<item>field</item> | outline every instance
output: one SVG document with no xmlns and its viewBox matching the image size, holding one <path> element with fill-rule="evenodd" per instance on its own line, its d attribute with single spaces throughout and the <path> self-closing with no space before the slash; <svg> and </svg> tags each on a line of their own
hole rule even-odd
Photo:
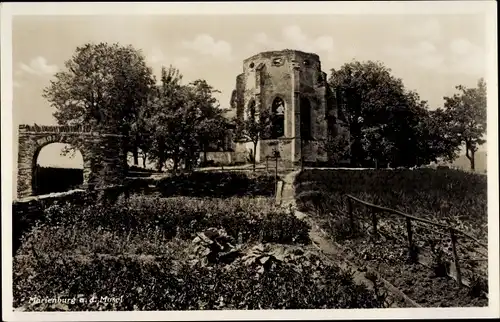
<svg viewBox="0 0 500 322">
<path fill-rule="evenodd" d="M 158 191 L 152 195 L 131 194 L 117 199 L 85 204 L 54 204 L 43 210 L 43 219 L 25 235 L 13 261 L 14 283 L 14 307 L 23 311 L 150 310 L 238 309 L 359 308 L 382 307 L 386 306 L 384 296 L 354 283 L 351 274 L 340 269 L 321 255 L 311 244 L 309 238 L 310 227 L 289 211 L 275 206 L 266 189 L 268 180 L 250 176 L 247 182 L 240 174 L 209 173 L 161 180 L 158 186 Z M 43 303 L 43 299 L 63 299 L 58 303 Z M 244 196 L 250 192 L 261 196 Z M 196 192 L 204 197 L 193 197 Z M 247 193 L 240 187 L 243 182 Z"/>
<path fill-rule="evenodd" d="M 330 237 L 346 250 L 351 258 L 362 265 L 378 270 L 388 280 L 421 305 L 426 306 L 486 306 L 488 301 L 480 291 L 487 291 L 487 251 L 466 239 L 460 239 L 458 253 L 462 261 L 463 273 L 472 283 L 472 289 L 460 288 L 442 272 L 443 268 L 449 270 L 445 263 L 451 260 L 450 238 L 447 232 L 424 225 L 415 225 L 413 237 L 416 248 L 409 252 L 406 242 L 406 227 L 404 218 L 384 213 L 378 215 L 378 236 L 372 234 L 373 225 L 370 212 L 359 204 L 353 203 L 353 212 L 356 229 L 350 229 L 350 223 L 346 211 L 345 195 L 349 194 L 365 201 L 404 212 L 411 215 L 454 227 L 474 237 L 481 242 L 487 244 L 487 181 L 485 176 L 453 170 L 417 169 L 419 170 L 360 170 L 356 171 L 344 170 L 329 171 L 321 170 L 306 170 L 298 175 L 295 182 L 298 206 L 303 211 L 310 213 L 320 224 Z M 414 258 L 423 258 L 425 254 L 430 254 L 431 261 L 427 268 L 420 264 Z"/>
</svg>

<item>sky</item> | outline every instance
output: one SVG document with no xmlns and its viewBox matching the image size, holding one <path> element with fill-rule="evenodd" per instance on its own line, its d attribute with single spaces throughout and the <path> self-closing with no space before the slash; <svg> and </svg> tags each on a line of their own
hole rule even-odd
<svg viewBox="0 0 500 322">
<path fill-rule="evenodd" d="M 217 95 L 221 106 L 228 109 L 231 93 L 235 86 L 236 76 L 242 72 L 242 60 L 259 52 L 269 50 L 294 49 L 317 53 L 320 57 L 323 71 L 329 74 L 332 68 L 337 69 L 351 60 L 378 60 L 391 69 L 394 76 L 402 78 L 406 88 L 418 92 L 422 99 L 428 101 L 431 109 L 442 106 L 444 97 L 456 93 L 455 85 L 475 86 L 479 77 L 485 77 L 486 30 L 483 16 L 476 14 L 446 15 L 375 15 L 220 15 L 88 16 L 15 16 L 12 21 L 13 97 L 13 125 L 15 130 L 18 124 L 56 124 L 52 114 L 54 110 L 41 94 L 56 72 L 64 69 L 64 62 L 70 59 L 76 48 L 86 43 L 115 42 L 141 49 L 148 63 L 158 76 L 162 66 L 172 65 L 180 70 L 184 77 L 184 83 L 203 78 L 222 93 Z"/>
</svg>

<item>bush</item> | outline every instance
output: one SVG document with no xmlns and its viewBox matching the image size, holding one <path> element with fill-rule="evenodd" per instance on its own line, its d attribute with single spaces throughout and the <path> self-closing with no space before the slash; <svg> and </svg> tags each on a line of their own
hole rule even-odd
<svg viewBox="0 0 500 322">
<path fill-rule="evenodd" d="M 105 207 L 99 204 L 77 205 L 69 203 L 63 204 L 55 204 L 45 209 L 44 213 L 45 221 L 36 231 L 27 235 L 26 239 L 36 240 L 35 246 L 46 252 L 72 250 L 83 247 L 89 252 L 108 247 L 118 253 L 125 249 L 137 252 L 149 245 L 152 250 L 146 252 L 162 253 L 163 249 L 162 244 L 174 238 L 191 239 L 195 237 L 196 233 L 211 228 L 223 229 L 234 239 L 244 242 L 252 242 L 256 241 L 288 244 L 297 243 L 309 243 L 309 226 L 289 212 L 273 205 L 268 199 L 241 198 L 217 199 L 196 199 L 184 197 L 166 198 L 133 195 L 128 200 L 122 197 L 114 204 L 110 204 Z M 20 251 L 24 252 L 27 246 L 22 245 Z M 155 247 L 151 243 L 161 245 Z"/>
<path fill-rule="evenodd" d="M 329 221 L 330 225 L 328 230 L 333 239 L 340 242 L 345 240 L 354 238 L 362 236 L 362 230 L 358 223 L 354 222 L 352 227 L 348 217 L 342 216 L 337 218 L 336 218 L 331 221 Z"/>
<path fill-rule="evenodd" d="M 154 261 L 140 259 L 112 258 L 95 258 L 84 260 L 76 258 L 46 258 L 37 259 L 31 258 L 14 258 L 14 307 L 22 306 L 27 310 L 43 311 L 48 310 L 70 310 L 74 311 L 95 310 L 169 310 L 268 309 L 366 308 L 379 307 L 383 305 L 374 294 L 365 287 L 354 284 L 352 276 L 336 267 L 324 265 L 320 260 L 310 261 L 298 268 L 279 262 L 258 275 L 253 267 L 244 265 L 230 266 L 214 265 L 209 267 L 182 265 L 173 270 L 171 262 L 162 260 Z M 29 304 L 29 299 L 36 293 L 39 298 L 98 298 L 105 297 L 118 299 L 117 303 L 98 301 L 94 303 L 76 301 L 74 305 L 39 305 Z"/>
<path fill-rule="evenodd" d="M 275 192 L 274 176 L 248 174 L 241 172 L 193 172 L 191 173 L 177 175 L 163 179 L 158 182 L 158 188 L 164 197 L 179 196 L 206 197 L 220 197 L 243 196 L 273 196 Z"/>
</svg>

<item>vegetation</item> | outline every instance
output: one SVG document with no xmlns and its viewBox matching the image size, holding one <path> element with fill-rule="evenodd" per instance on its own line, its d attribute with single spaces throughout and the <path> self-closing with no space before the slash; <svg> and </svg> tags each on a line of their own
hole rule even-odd
<svg viewBox="0 0 500 322">
<path fill-rule="evenodd" d="M 461 93 L 445 99 L 444 109 L 430 111 L 426 101 L 422 101 L 417 93 L 406 89 L 402 81 L 391 74 L 391 70 L 379 62 L 368 61 L 364 62 L 355 61 L 345 64 L 338 70 L 332 69 L 329 83 L 336 93 L 339 116 L 347 125 L 350 137 L 350 153 L 352 166 L 384 167 L 388 165 L 395 166 L 411 166 L 427 164 L 440 158 L 454 160 L 461 146 L 465 145 L 468 158 L 471 160 L 471 168 L 474 169 L 473 158 L 478 146 L 485 143 L 484 136 L 486 128 L 486 85 L 483 80 L 479 80 L 477 88 L 468 88 L 457 86 Z"/>
<path fill-rule="evenodd" d="M 457 250 L 461 263 L 462 275 L 474 282 L 471 292 L 458 286 L 446 276 L 450 270 L 450 264 L 453 260 L 449 235 L 448 231 L 420 223 L 413 222 L 412 226 L 414 247 L 408 251 L 406 224 L 403 218 L 385 213 L 376 214 L 378 235 L 373 235 L 373 224 L 370 210 L 353 202 L 353 226 L 347 213 L 345 194 L 349 194 L 371 203 L 398 210 L 411 215 L 454 227 L 471 235 L 487 244 L 487 182 L 485 176 L 448 169 L 420 169 L 416 170 L 338 170 L 334 171 L 316 170 L 307 170 L 298 175 L 295 184 L 299 208 L 310 213 L 327 232 L 329 236 L 344 247 L 353 261 L 383 273 L 384 277 L 416 301 L 426 306 L 487 306 L 487 300 L 478 289 L 487 284 L 487 262 L 477 260 L 486 256 L 476 243 L 464 238 L 460 238 Z M 428 268 L 418 264 L 425 257 Z"/>
<path fill-rule="evenodd" d="M 456 94 L 451 97 L 445 97 L 444 110 L 440 110 L 436 113 L 443 116 L 439 126 L 444 126 L 447 136 L 454 144 L 455 149 L 454 151 L 456 155 L 460 147 L 465 146 L 466 156 L 470 162 L 470 166 L 471 170 L 475 170 L 475 154 L 478 150 L 478 147 L 486 142 L 485 137 L 487 125 L 486 120 L 486 107 L 487 103 L 486 90 L 486 84 L 483 79 L 480 79 L 476 88 L 467 88 L 461 85 L 456 87 L 460 92 L 460 94 Z"/>
<path fill-rule="evenodd" d="M 66 69 L 55 74 L 55 78 L 45 90 L 43 95 L 56 110 L 54 116 L 60 125 L 80 124 L 93 126 L 97 130 L 102 130 L 106 132 L 123 134 L 129 137 L 127 150 L 133 152 L 137 161 L 138 133 L 133 131 L 138 116 L 154 84 L 154 79 L 151 68 L 146 65 L 146 61 L 142 52 L 130 46 L 123 46 L 116 44 L 99 43 L 97 44 L 86 44 L 76 48 L 74 55 L 65 62 Z"/>
<path fill-rule="evenodd" d="M 224 199 L 160 198 L 134 196 L 129 199 L 121 199 L 112 207 L 103 207 L 99 205 L 77 206 L 70 204 L 51 206 L 45 210 L 46 221 L 32 230 L 25 239 L 14 260 L 14 307 L 22 307 L 27 310 L 166 310 L 221 309 L 348 308 L 383 307 L 383 302 L 373 292 L 355 284 L 351 274 L 323 261 L 308 243 L 309 227 L 292 214 L 271 205 L 267 199 L 243 198 Z M 41 297 L 85 298 L 88 302 L 72 304 L 42 304 L 29 301 L 35 295 Z M 88 301 L 93 297 L 101 300 L 101 296 L 119 300 L 113 301 Z"/>
<path fill-rule="evenodd" d="M 394 170 L 364 170 L 360 171 L 340 170 L 333 171 L 315 170 L 309 170 L 301 172 L 296 179 L 296 189 L 299 206 L 309 210 L 316 209 L 314 203 L 325 205 L 319 210 L 322 215 L 334 214 L 339 210 L 345 209 L 343 202 L 343 195 L 350 194 L 368 202 L 399 210 L 403 212 L 425 218 L 461 229 L 483 240 L 487 240 L 487 181 L 485 176 L 448 169 L 437 170 L 431 169 L 420 169 L 414 170 L 396 169 Z"/>
<path fill-rule="evenodd" d="M 164 197 L 173 196 L 213 197 L 248 196 L 273 196 L 275 193 L 275 180 L 274 176 L 263 174 L 251 174 L 240 172 L 194 172 L 165 178 L 159 181 L 157 185 L 160 192 Z"/>
<path fill-rule="evenodd" d="M 168 158 L 173 161 L 173 170 L 176 171 L 183 160 L 187 169 L 192 169 L 197 161 L 200 151 L 204 152 L 204 161 L 206 161 L 206 151 L 222 146 L 230 123 L 224 118 L 224 110 L 219 108 L 218 103 L 212 95 L 217 92 L 203 80 L 197 80 L 187 85 L 181 85 L 182 76 L 177 69 L 170 67 L 169 69 L 163 68 L 161 82 L 151 94 L 148 103 L 141 116 L 142 131 L 148 134 L 151 142 L 147 148 L 152 159 L 157 162 L 158 170 L 161 170 Z"/>
<path fill-rule="evenodd" d="M 129 45 L 98 43 L 77 47 L 73 56 L 65 63 L 66 69 L 55 74 L 55 79 L 44 91 L 44 96 L 56 110 L 54 114 L 59 124 L 86 124 L 103 131 L 120 133 L 127 136 L 127 150 L 134 154 L 134 164 L 138 165 L 138 155 L 141 150 L 144 165 L 148 158 L 155 161 L 160 171 L 168 160 L 172 160 L 174 172 L 183 164 L 187 170 L 193 169 L 200 153 L 206 163 L 206 152 L 225 149 L 229 130 L 236 130 L 237 141 L 253 143 L 254 168 L 257 142 L 271 134 L 272 124 L 271 111 L 255 102 L 245 109 L 246 117 L 242 119 L 228 120 L 225 116 L 225 110 L 213 96 L 218 91 L 201 78 L 184 86 L 181 72 L 173 66 L 163 67 L 159 83 L 147 65 L 143 53 Z M 339 119 L 347 125 L 349 141 L 345 143 L 346 138 L 327 138 L 325 149 L 333 152 L 332 162 L 345 158 L 345 152 L 338 155 L 338 151 L 349 152 L 352 166 L 373 166 L 377 167 L 422 165 L 443 158 L 453 161 L 463 145 L 473 168 L 477 147 L 485 143 L 484 136 L 486 129 L 486 83 L 480 79 L 477 88 L 456 87 L 461 92 L 451 97 L 445 97 L 444 107 L 430 112 L 427 102 L 421 100 L 418 94 L 405 88 L 401 79 L 395 77 L 382 63 L 370 61 L 364 62 L 354 61 L 343 65 L 339 70 L 332 70 L 328 85 L 328 104 L 337 104 Z M 235 105 L 234 94 L 230 104 Z"/>
<path fill-rule="evenodd" d="M 270 110 L 259 108 L 254 102 L 246 112 L 246 116 L 243 120 L 235 118 L 236 127 L 237 133 L 236 131 L 237 140 L 244 142 L 251 142 L 253 146 L 252 160 L 253 164 L 253 172 L 256 168 L 256 159 L 257 145 L 260 140 L 267 137 L 271 134 L 272 126 L 272 120 Z"/>
<path fill-rule="evenodd" d="M 163 68 L 158 82 L 141 51 L 129 46 L 100 43 L 77 47 L 73 56 L 44 91 L 44 96 L 56 110 L 54 115 L 60 125 L 84 124 L 92 126 L 95 130 L 126 135 L 126 152 L 133 152 L 136 175 L 147 177 L 152 171 L 138 171 L 138 152 L 142 152 L 143 162 L 154 160 L 159 172 L 171 161 L 173 165 L 172 175 L 156 181 L 149 177 L 105 193 L 94 192 L 76 203 L 41 205 L 40 213 L 17 221 L 15 235 L 31 226 L 19 244 L 14 260 L 14 306 L 30 310 L 132 310 L 365 308 L 386 306 L 384 296 L 354 283 L 352 275 L 326 262 L 310 244 L 308 224 L 296 218 L 292 212 L 272 205 L 275 183 L 273 176 L 256 174 L 257 142 L 270 136 L 273 124 L 270 110 L 255 102 L 245 109 L 246 118 L 229 120 L 214 96 L 218 91 L 202 78 L 183 85 L 181 72 L 173 66 Z M 483 241 L 487 240 L 486 177 L 450 170 L 421 169 L 417 170 L 321 171 L 302 171 L 295 182 L 299 208 L 310 212 L 336 241 L 351 249 L 350 255 L 385 273 L 391 282 L 423 303 L 431 305 L 470 304 L 485 305 L 481 293 L 485 286 L 483 277 L 473 276 L 471 291 L 451 289 L 446 281 L 448 246 L 436 245 L 436 233 L 415 228 L 415 248 L 410 253 L 411 261 L 402 261 L 407 255 L 395 236 L 405 234 L 404 222 L 388 215 L 380 218 L 380 239 L 371 234 L 364 222 L 371 218 L 359 208 L 354 209 L 355 222 L 345 215 L 344 194 L 351 194 L 364 200 L 459 228 Z M 486 118 L 486 84 L 480 79 L 477 88 L 456 87 L 461 92 L 445 99 L 444 107 L 434 111 L 381 63 L 355 61 L 333 70 L 327 86 L 328 104 L 337 103 L 339 120 L 348 127 L 348 135 L 327 138 L 324 147 L 334 163 L 349 157 L 353 166 L 386 167 L 411 167 L 442 159 L 453 160 L 464 145 L 472 170 L 479 145 L 485 144 Z M 236 141 L 253 144 L 253 174 L 194 172 L 202 153 L 202 164 L 207 165 L 207 152 L 226 150 L 229 131 L 234 131 Z M 434 276 L 426 276 L 415 265 L 422 246 L 432 246 Z M 82 298 L 88 300 L 70 305 L 29 303 L 32 296 Z M 415 287 L 415 280 L 434 287 L 430 301 L 422 287 Z M 472 267 L 469 244 L 459 254 Z M 87 301 L 101 296 L 116 297 L 118 301 Z M 155 186 L 156 194 L 146 195 L 146 187 Z M 234 92 L 230 104 L 234 107 L 236 96 Z M 334 121 L 332 115 L 326 115 L 328 122 Z M 72 182 L 73 174 L 64 179 Z"/>
</svg>

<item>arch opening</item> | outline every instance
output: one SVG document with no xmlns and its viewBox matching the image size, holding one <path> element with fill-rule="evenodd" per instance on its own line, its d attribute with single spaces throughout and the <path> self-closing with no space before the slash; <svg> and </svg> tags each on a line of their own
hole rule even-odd
<svg viewBox="0 0 500 322">
<path fill-rule="evenodd" d="M 41 195 L 50 193 L 67 191 L 81 187 L 84 182 L 84 160 L 81 151 L 69 144 L 61 143 L 50 143 L 43 146 L 35 153 L 33 163 L 32 186 L 33 195 Z"/>
<path fill-rule="evenodd" d="M 312 128 L 311 123 L 312 119 L 311 114 L 311 108 L 310 101 L 306 98 L 302 97 L 300 103 L 300 128 L 301 138 L 307 140 L 313 139 L 312 138 Z"/>
<path fill-rule="evenodd" d="M 271 138 L 274 139 L 284 136 L 284 128 L 285 104 L 282 98 L 276 97 L 273 101 L 271 110 L 272 114 L 272 125 Z"/>
</svg>

